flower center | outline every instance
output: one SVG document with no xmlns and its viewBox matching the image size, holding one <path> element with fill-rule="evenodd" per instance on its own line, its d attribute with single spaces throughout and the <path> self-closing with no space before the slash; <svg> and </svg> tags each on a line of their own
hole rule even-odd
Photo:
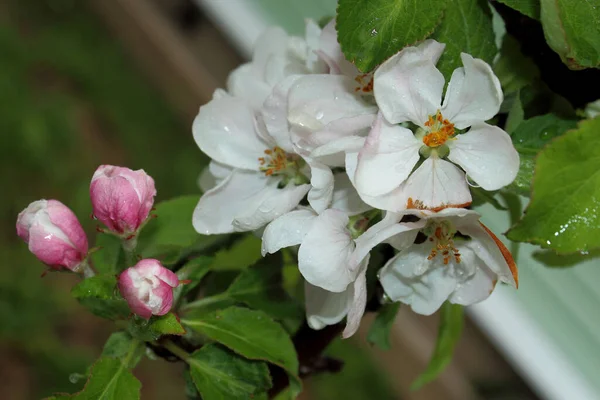
<svg viewBox="0 0 600 400">
<path fill-rule="evenodd" d="M 423 138 L 423 143 L 429 147 L 435 148 L 444 145 L 447 140 L 451 140 L 455 134 L 454 124 L 452 124 L 448 119 L 444 119 L 440 111 L 438 110 L 435 115 L 429 115 L 428 121 L 424 124 L 428 132 Z"/>
<path fill-rule="evenodd" d="M 259 168 L 266 176 L 279 175 L 285 175 L 290 177 L 295 176 L 298 174 L 301 167 L 301 159 L 298 155 L 286 153 L 282 148 L 277 146 L 272 149 L 268 149 L 264 151 L 265 157 L 258 158 L 260 167 Z"/>
<path fill-rule="evenodd" d="M 367 94 L 373 92 L 373 80 L 374 78 L 372 73 L 366 73 L 364 74 L 360 74 L 355 77 L 355 80 L 357 84 L 355 88 L 355 92 L 361 92 Z"/>
<path fill-rule="evenodd" d="M 459 250 L 455 246 L 453 238 L 456 231 L 449 221 L 435 222 L 432 222 L 425 228 L 424 233 L 428 235 L 428 240 L 432 245 L 431 251 L 427 259 L 431 261 L 435 259 L 438 255 L 442 258 L 444 265 L 448 265 L 452 258 L 456 263 L 460 263 L 461 259 L 461 255 Z"/>
</svg>

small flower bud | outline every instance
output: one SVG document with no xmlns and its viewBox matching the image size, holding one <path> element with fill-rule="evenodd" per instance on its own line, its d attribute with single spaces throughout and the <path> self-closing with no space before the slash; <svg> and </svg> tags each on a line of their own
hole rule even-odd
<svg viewBox="0 0 600 400">
<path fill-rule="evenodd" d="M 179 280 L 176 274 L 166 268 L 156 259 L 143 259 L 134 266 L 127 269 L 120 274 L 118 284 L 120 292 L 127 302 L 132 312 L 148 320 L 153 315 L 163 315 L 168 313 L 172 307 L 173 299 L 173 289 L 179 285 Z"/>
<path fill-rule="evenodd" d="M 56 200 L 39 200 L 33 202 L 19 214 L 16 225 L 17 235 L 27 243 L 31 252 L 44 263 L 55 269 L 60 269 L 64 268 L 75 271 L 87 254 L 88 250 L 88 242 L 84 231 L 75 215 L 67 206 Z"/>
<path fill-rule="evenodd" d="M 142 224 L 147 218 L 152 207 L 156 193 L 153 179 L 142 170 L 134 171 L 128 168 L 105 165 L 101 165 L 94 174 L 90 186 L 90 195 L 93 208 L 93 215 L 108 227 L 111 231 L 123 235 L 135 234 Z"/>
</svg>

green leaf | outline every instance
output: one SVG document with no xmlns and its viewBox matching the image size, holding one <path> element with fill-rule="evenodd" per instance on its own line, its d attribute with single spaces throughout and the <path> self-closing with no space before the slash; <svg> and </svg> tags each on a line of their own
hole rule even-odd
<svg viewBox="0 0 600 400">
<path fill-rule="evenodd" d="M 264 362 L 248 360 L 217 344 L 208 344 L 192 354 L 186 361 L 190 366 L 190 372 L 193 380 L 203 400 L 249 399 L 260 393 L 266 392 L 271 386 L 271 381 L 268 368 Z"/>
<path fill-rule="evenodd" d="M 547 267 L 559 269 L 564 268 L 570 268 L 584 262 L 594 259 L 600 258 L 600 250 L 595 250 L 584 253 L 575 253 L 564 255 L 559 255 L 550 250 L 545 250 L 541 251 L 533 252 L 533 258 L 542 263 Z"/>
<path fill-rule="evenodd" d="M 529 58 L 523 55 L 520 49 L 520 43 L 513 37 L 507 34 L 504 37 L 498 58 L 493 67 L 494 72 L 499 79 L 505 96 L 517 92 L 526 86 L 530 85 L 538 79 L 540 74 L 539 70 L 534 62 Z"/>
<path fill-rule="evenodd" d="M 116 236 L 109 234 L 103 234 L 99 233 L 97 236 L 95 245 L 98 249 L 92 253 L 90 257 L 97 272 L 101 274 L 116 274 L 126 268 L 125 255 L 121 245 L 121 240 Z"/>
<path fill-rule="evenodd" d="M 470 188 L 473 200 L 472 201 L 472 206 L 479 206 L 486 203 L 490 203 L 493 207 L 499 210 L 505 211 L 507 208 L 502 205 L 496 198 L 495 196 L 498 192 L 493 192 L 487 191 L 479 187 L 472 187 Z"/>
<path fill-rule="evenodd" d="M 520 169 L 514 182 L 505 189 L 514 193 L 526 196 L 530 195 L 535 165 L 535 159 L 540 150 L 553 139 L 563 134 L 568 130 L 576 126 L 576 121 L 561 118 L 553 114 L 548 114 L 541 116 L 537 116 L 524 121 L 521 123 L 512 135 L 513 144 L 519 153 L 520 157 Z"/>
<path fill-rule="evenodd" d="M 283 319 L 296 317 L 303 318 L 303 313 L 302 307 L 291 298 L 283 289 L 282 273 L 280 262 L 274 264 L 271 260 L 278 260 L 280 261 L 281 257 L 271 256 L 261 261 L 258 264 L 243 271 L 235 280 L 228 289 L 226 293 L 230 298 L 256 309 L 263 310 L 276 319 Z"/>
<path fill-rule="evenodd" d="M 90 376 L 83 390 L 70 398 L 76 400 L 134 400 L 140 398 L 141 383 L 137 380 L 120 360 L 108 357 L 101 357 L 92 368 Z"/>
<path fill-rule="evenodd" d="M 480 58 L 490 64 L 497 52 L 492 24 L 492 15 L 486 0 L 452 0 L 448 2 L 443 20 L 431 37 L 446 45 L 445 49 L 437 64 L 437 68 L 441 71 L 448 82 L 454 70 L 463 66 L 460 56 L 461 52 L 467 53 L 476 58 Z"/>
<path fill-rule="evenodd" d="M 147 321 L 141 318 L 136 318 L 132 319 L 129 328 L 129 332 L 135 337 L 143 341 L 151 341 L 156 340 L 163 335 L 181 335 L 185 334 L 185 330 L 179 321 L 176 315 L 172 313 L 169 313 L 162 316 L 153 316 Z"/>
<path fill-rule="evenodd" d="M 513 134 L 521 123 L 524 121 L 524 111 L 523 106 L 521 101 L 520 90 L 515 93 L 513 103 L 509 112 L 507 118 L 505 125 L 505 131 L 510 134 Z"/>
<path fill-rule="evenodd" d="M 525 212 L 525 217 L 508 231 L 507 236 L 510 240 L 534 243 L 554 250 L 559 253 L 586 252 L 600 247 L 600 117 L 595 119 L 582 121 L 577 128 L 556 139 L 540 152 L 537 158 L 531 200 Z"/>
<path fill-rule="evenodd" d="M 216 253 L 212 269 L 217 270 L 239 270 L 244 269 L 252 265 L 262 258 L 261 253 L 261 239 L 252 234 L 248 234 L 242 239 L 235 242 L 230 248 L 222 250 Z"/>
<path fill-rule="evenodd" d="M 597 0 L 541 0 L 541 20 L 547 42 L 554 51 L 559 54 L 564 63 L 571 69 L 580 69 L 600 66 L 600 5 Z"/>
<path fill-rule="evenodd" d="M 400 302 L 390 303 L 384 305 L 379 311 L 369 330 L 367 338 L 368 342 L 379 347 L 380 349 L 389 350 L 391 346 L 390 343 L 390 334 L 397 314 L 400 308 Z"/>
<path fill-rule="evenodd" d="M 102 352 L 102 356 L 110 357 L 120 359 L 126 367 L 130 369 L 136 366 L 145 352 L 145 347 L 143 343 L 126 332 L 115 332 L 110 336 L 105 344 Z"/>
<path fill-rule="evenodd" d="M 194 314 L 187 315 L 182 320 L 183 324 L 200 333 L 226 346 L 235 352 L 249 359 L 267 361 L 283 368 L 288 374 L 293 395 L 297 394 L 301 389 L 301 382 L 298 376 L 298 361 L 294 346 L 290 338 L 281 325 L 272 320 L 268 315 L 261 311 L 237 307 L 231 307 L 208 314 L 202 314 L 195 317 Z"/>
<path fill-rule="evenodd" d="M 178 252 L 185 248 L 193 245 L 201 236 L 194 229 L 192 225 L 192 217 L 193 211 L 198 202 L 199 198 L 196 194 L 189 196 L 183 196 L 158 203 L 154 213 L 157 217 L 150 221 L 143 229 L 139 236 L 137 250 L 144 258 L 155 257 L 167 253 L 174 252 Z"/>
<path fill-rule="evenodd" d="M 177 273 L 178 277 L 181 281 L 190 279 L 191 283 L 181 284 L 176 288 L 174 290 L 174 298 L 179 298 L 185 295 L 199 284 L 204 276 L 209 272 L 214 261 L 213 257 L 201 256 L 188 261 Z"/>
<path fill-rule="evenodd" d="M 341 48 L 346 58 L 357 66 L 359 70 L 367 73 L 406 46 L 413 45 L 429 36 L 440 22 L 447 1 L 441 0 L 338 0 L 336 27 Z"/>
<path fill-rule="evenodd" d="M 126 318 L 130 313 L 129 307 L 125 301 L 118 293 L 117 288 L 117 278 L 113 275 L 99 275 L 85 279 L 72 288 L 71 295 L 75 298 L 92 313 L 103 318 L 114 319 Z"/>
<path fill-rule="evenodd" d="M 445 368 L 452 358 L 455 346 L 461 335 L 463 324 L 463 310 L 462 306 L 445 302 L 440 309 L 440 315 L 441 319 L 435 348 L 429 363 L 426 369 L 411 385 L 411 390 L 416 390 L 435 379 Z"/>
<path fill-rule="evenodd" d="M 516 10 L 525 15 L 531 18 L 538 20 L 540 19 L 540 0 L 496 0 L 511 8 Z"/>
</svg>

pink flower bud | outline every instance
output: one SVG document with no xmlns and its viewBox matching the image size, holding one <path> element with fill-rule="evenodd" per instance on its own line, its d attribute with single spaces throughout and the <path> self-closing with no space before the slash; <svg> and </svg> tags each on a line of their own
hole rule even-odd
<svg viewBox="0 0 600 400">
<path fill-rule="evenodd" d="M 88 252 L 88 242 L 84 231 L 75 215 L 67 206 L 56 200 L 39 200 L 33 202 L 18 215 L 16 226 L 18 236 L 28 243 L 29 249 L 36 257 L 49 266 L 56 269 L 66 268 L 75 271 Z"/>
<path fill-rule="evenodd" d="M 172 306 L 173 300 L 173 289 L 179 285 L 179 280 L 176 274 L 162 266 L 158 260 L 154 259 L 143 259 L 134 266 L 127 269 L 120 274 L 118 284 L 120 292 L 127 302 L 131 310 L 136 314 L 148 320 L 153 315 L 163 315 L 169 312 Z"/>
<path fill-rule="evenodd" d="M 128 168 L 105 165 L 101 165 L 94 174 L 90 186 L 90 193 L 94 216 L 107 226 L 111 231 L 121 234 L 134 234 L 147 218 L 152 207 L 156 193 L 153 179 L 142 170 L 134 171 Z"/>
</svg>

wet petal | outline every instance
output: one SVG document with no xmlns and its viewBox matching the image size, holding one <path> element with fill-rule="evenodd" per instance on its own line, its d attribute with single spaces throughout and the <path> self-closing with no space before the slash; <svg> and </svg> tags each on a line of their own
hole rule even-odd
<svg viewBox="0 0 600 400">
<path fill-rule="evenodd" d="M 316 215 L 312 210 L 304 209 L 292 211 L 281 216 L 270 223 L 263 232 L 262 239 L 262 255 L 264 256 L 268 253 L 274 253 L 283 248 L 300 244 L 311 227 Z"/>
<path fill-rule="evenodd" d="M 203 152 L 216 161 L 231 167 L 252 170 L 259 170 L 258 158 L 262 156 L 265 149 L 272 147 L 259 138 L 255 130 L 255 119 L 253 111 L 244 100 L 228 96 L 223 96 L 214 99 L 200 108 L 199 114 L 195 118 L 192 129 L 194 138 L 197 144 Z"/>
<path fill-rule="evenodd" d="M 350 282 L 354 281 L 355 275 L 349 268 L 349 261 L 354 248 L 354 243 L 346 226 L 349 220 L 347 215 L 340 211 L 328 209 L 316 218 L 311 228 L 303 240 L 298 253 L 298 260 L 300 272 L 309 283 L 332 292 L 341 292 L 345 290 Z"/>
<path fill-rule="evenodd" d="M 427 120 L 429 115 L 433 115 L 440 107 L 444 82 L 443 76 L 435 66 L 434 61 L 436 52 L 425 46 L 420 49 L 416 47 L 407 47 L 383 63 L 376 71 L 374 77 L 374 94 L 381 111 L 387 120 L 393 124 L 410 121 L 421 127 Z"/>
<path fill-rule="evenodd" d="M 388 193 L 397 188 L 407 179 L 419 159 L 419 148 L 423 145 L 410 130 L 398 125 L 390 125 L 380 113 L 363 147 L 359 153 L 359 159 L 355 177 L 357 190 L 369 196 L 376 196 Z"/>
<path fill-rule="evenodd" d="M 442 110 L 443 116 L 454 124 L 456 128 L 463 129 L 478 122 L 482 122 L 491 118 L 497 114 L 503 99 L 503 95 L 499 81 L 489 65 L 482 60 L 476 59 L 466 53 L 461 53 L 461 57 L 464 67 L 456 69 L 453 73 L 447 89 Z"/>
<path fill-rule="evenodd" d="M 407 181 L 400 188 L 403 195 L 404 205 L 405 209 L 411 203 L 433 210 L 437 210 L 449 207 L 455 207 L 460 208 L 468 206 L 472 200 L 470 192 L 463 172 L 459 170 L 456 166 L 435 156 L 431 156 L 423 162 L 419 168 L 411 174 Z"/>
<path fill-rule="evenodd" d="M 337 293 L 328 291 L 305 282 L 305 295 L 306 313 L 308 325 L 313 329 L 318 330 L 322 329 L 326 326 L 333 325 L 341 321 L 347 314 L 352 303 L 354 291 L 353 285 L 349 285 L 345 291 Z"/>
<path fill-rule="evenodd" d="M 467 174 L 471 178 L 485 190 L 497 190 L 511 183 L 515 178 L 518 172 L 520 164 L 519 154 L 514 147 L 510 136 L 500 128 L 483 123 L 477 123 L 465 134 L 458 135 L 455 139 L 448 142 L 450 149 L 449 159 L 463 168 Z"/>
</svg>

